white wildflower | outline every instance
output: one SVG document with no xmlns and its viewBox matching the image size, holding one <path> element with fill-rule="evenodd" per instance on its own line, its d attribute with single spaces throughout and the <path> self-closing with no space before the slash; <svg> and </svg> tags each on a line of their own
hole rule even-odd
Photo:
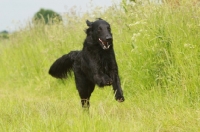
<svg viewBox="0 0 200 132">
<path fill-rule="evenodd" d="M 195 47 L 195 45 L 189 44 L 188 43 L 184 44 L 184 47 L 187 48 L 194 49 Z"/>
</svg>

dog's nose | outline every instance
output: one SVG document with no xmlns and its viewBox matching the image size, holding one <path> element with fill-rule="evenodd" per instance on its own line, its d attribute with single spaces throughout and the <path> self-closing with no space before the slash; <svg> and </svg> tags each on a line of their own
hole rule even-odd
<svg viewBox="0 0 200 132">
<path fill-rule="evenodd" d="M 106 36 L 106 40 L 112 40 L 112 36 L 108 35 Z"/>
</svg>

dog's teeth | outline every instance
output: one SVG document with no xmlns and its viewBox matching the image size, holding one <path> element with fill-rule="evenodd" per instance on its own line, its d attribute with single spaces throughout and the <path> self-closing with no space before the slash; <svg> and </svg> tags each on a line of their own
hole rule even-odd
<svg viewBox="0 0 200 132">
<path fill-rule="evenodd" d="M 109 49 L 110 45 L 109 46 L 109 42 L 105 42 L 105 44 L 99 37 L 99 40 L 101 43 L 103 47 L 103 49 Z"/>
<path fill-rule="evenodd" d="M 99 38 L 99 41 L 104 45 L 103 41 Z"/>
</svg>

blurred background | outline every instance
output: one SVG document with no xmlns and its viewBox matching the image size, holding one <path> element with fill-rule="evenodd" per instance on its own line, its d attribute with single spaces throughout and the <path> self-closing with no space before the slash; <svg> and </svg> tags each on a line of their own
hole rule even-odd
<svg viewBox="0 0 200 132">
<path fill-rule="evenodd" d="M 120 0 L 93 0 L 72 0 L 74 1 L 68 0 L 20 0 L 16 0 L 18 1 L 12 0 L 0 0 L 0 31 L 6 31 L 11 32 L 13 31 L 20 26 L 24 26 L 26 22 L 31 20 L 38 11 L 43 8 L 44 9 L 52 10 L 62 16 L 62 15 L 70 10 L 75 10 L 80 13 L 80 15 L 88 11 L 92 11 L 90 10 L 95 6 L 106 8 L 112 5 L 112 3 L 116 3 L 119 4 Z"/>
</svg>

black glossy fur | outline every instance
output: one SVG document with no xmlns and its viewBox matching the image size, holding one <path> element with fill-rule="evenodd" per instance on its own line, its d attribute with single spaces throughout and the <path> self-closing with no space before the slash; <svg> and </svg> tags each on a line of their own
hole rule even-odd
<svg viewBox="0 0 200 132">
<path fill-rule="evenodd" d="M 108 86 L 112 84 L 115 95 L 115 99 L 120 102 L 123 102 L 124 100 L 123 92 L 121 88 L 120 79 L 118 73 L 118 69 L 113 48 L 113 40 L 111 30 L 109 23 L 104 20 L 100 18 L 94 22 L 86 21 L 88 27 L 89 27 L 86 31 L 87 35 L 83 45 L 83 49 L 80 51 L 73 51 L 57 59 L 52 65 L 49 70 L 49 74 L 57 78 L 66 78 L 72 69 L 74 71 L 76 86 L 80 96 L 82 105 L 84 107 L 89 107 L 89 100 L 92 93 L 94 89 L 96 83 L 100 87 Z"/>
</svg>

